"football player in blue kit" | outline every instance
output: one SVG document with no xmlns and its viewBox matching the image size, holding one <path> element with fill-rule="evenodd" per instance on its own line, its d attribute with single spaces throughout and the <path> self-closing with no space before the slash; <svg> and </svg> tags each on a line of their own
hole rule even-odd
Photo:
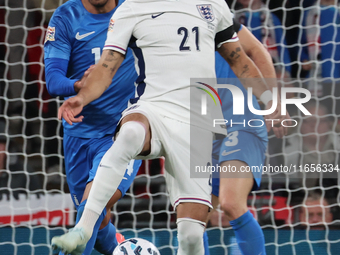
<svg viewBox="0 0 340 255">
<path fill-rule="evenodd" d="M 228 136 L 221 140 L 214 141 L 213 150 L 213 165 L 219 165 L 228 169 L 235 168 L 236 172 L 221 173 L 215 172 L 212 176 L 212 203 L 215 209 L 219 203 L 233 229 L 240 249 L 243 255 L 257 254 L 266 255 L 264 237 L 261 228 L 247 208 L 247 202 L 248 194 L 253 190 L 257 190 L 260 186 L 262 171 L 260 167 L 264 165 L 265 155 L 268 140 L 266 124 L 261 126 L 260 122 L 265 123 L 263 117 L 255 114 L 250 111 L 245 100 L 245 111 L 243 115 L 233 115 L 233 99 L 231 90 L 224 88 L 218 90 L 219 95 L 223 103 L 222 107 L 224 118 L 228 121 L 227 126 Z M 268 78 L 267 83 L 271 87 L 275 86 L 275 71 L 270 55 L 261 43 L 252 35 L 248 29 L 234 20 L 234 30 L 238 32 L 239 41 L 248 56 L 250 56 L 261 72 L 264 78 Z M 219 54 L 215 54 L 217 82 L 221 84 L 232 84 L 241 89 L 246 99 L 248 93 L 236 76 L 226 61 Z M 273 127 L 275 135 L 280 138 L 285 134 L 286 130 L 282 127 Z M 205 250 L 205 255 L 209 254 L 207 233 L 204 234 Z M 254 95 L 253 97 L 253 104 L 255 109 L 259 110 L 260 107 Z M 259 120 L 252 125 L 248 125 L 248 120 Z M 249 171 L 249 169 L 256 169 L 257 166 L 260 171 Z M 248 169 L 248 172 L 241 173 L 241 169 Z"/>
<path fill-rule="evenodd" d="M 49 93 L 53 96 L 62 96 L 66 99 L 75 95 L 83 85 L 84 80 L 92 68 L 88 70 L 90 66 L 95 64 L 100 58 L 106 37 L 111 16 L 123 1 L 107 0 L 69 0 L 55 11 L 50 21 L 47 31 L 44 45 L 46 82 Z M 101 97 L 85 107 L 82 113 L 84 117 L 83 122 L 70 125 L 63 121 L 64 131 L 63 140 L 67 181 L 74 204 L 77 209 L 77 222 L 82 214 L 97 168 L 104 154 L 113 144 L 112 137 L 122 112 L 128 105 L 129 98 L 133 97 L 135 88 L 134 83 L 137 77 L 134 65 L 134 59 L 129 49 L 124 61 L 117 72 L 110 86 Z M 126 193 L 138 171 L 142 160 L 132 160 L 129 164 L 122 182 L 97 221 L 93 234 L 83 254 L 90 254 L 93 248 L 104 254 L 111 254 L 117 245 L 116 230 L 110 219 L 110 210 L 115 202 L 119 200 Z"/>
</svg>

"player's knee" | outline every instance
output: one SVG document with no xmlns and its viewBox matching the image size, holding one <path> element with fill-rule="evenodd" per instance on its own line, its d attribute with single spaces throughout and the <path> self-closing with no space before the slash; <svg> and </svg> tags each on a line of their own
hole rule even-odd
<svg viewBox="0 0 340 255">
<path fill-rule="evenodd" d="M 178 232 L 178 239 L 180 247 L 181 250 L 187 253 L 188 252 L 192 252 L 190 253 L 191 255 L 193 251 L 198 250 L 202 248 L 199 244 L 202 243 L 203 246 L 203 236 L 205 225 L 205 223 L 195 220 L 188 218 L 180 218 L 177 220 Z"/>
<path fill-rule="evenodd" d="M 220 206 L 221 210 L 223 210 L 226 214 L 231 213 L 236 210 L 239 205 L 238 201 L 236 201 L 233 199 L 220 199 Z"/>
<path fill-rule="evenodd" d="M 202 236 L 200 233 L 190 231 L 189 229 L 185 229 L 187 230 L 183 230 L 178 233 L 179 238 L 179 242 L 183 245 L 184 244 L 188 246 L 193 246 L 197 244 L 200 238 L 201 240 Z"/>
<path fill-rule="evenodd" d="M 242 203 L 242 201 L 231 198 L 220 199 L 220 206 L 221 210 L 225 213 L 228 219 L 231 220 L 235 219 L 239 217 L 244 213 L 247 211 L 247 205 Z"/>
<path fill-rule="evenodd" d="M 144 144 L 144 143 L 146 132 L 145 128 L 141 122 L 133 121 L 128 121 L 122 125 L 119 131 L 117 138 L 122 139 L 127 144 L 140 146 Z"/>
</svg>

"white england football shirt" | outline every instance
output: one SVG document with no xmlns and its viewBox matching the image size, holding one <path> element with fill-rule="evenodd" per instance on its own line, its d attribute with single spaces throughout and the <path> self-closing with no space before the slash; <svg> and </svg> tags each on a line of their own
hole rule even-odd
<svg viewBox="0 0 340 255">
<path fill-rule="evenodd" d="M 117 10 L 112 17 L 109 27 L 108 34 L 104 49 L 110 49 L 125 54 L 128 45 L 132 48 L 135 56 L 135 64 L 138 74 L 136 94 L 137 99 L 157 103 L 157 107 L 164 108 L 165 115 L 189 123 L 190 109 L 190 78 L 215 78 L 215 48 L 225 42 L 238 40 L 237 36 L 232 27 L 232 14 L 224 0 L 200 0 L 196 1 L 190 0 L 126 0 Z"/>
</svg>

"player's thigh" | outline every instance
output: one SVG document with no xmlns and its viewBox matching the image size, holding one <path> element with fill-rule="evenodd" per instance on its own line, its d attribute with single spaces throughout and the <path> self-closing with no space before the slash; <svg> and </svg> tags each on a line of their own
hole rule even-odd
<svg viewBox="0 0 340 255">
<path fill-rule="evenodd" d="M 184 217 L 190 217 L 205 221 L 209 206 L 211 209 L 211 187 L 209 183 L 210 172 L 205 172 L 199 173 L 195 172 L 196 166 L 203 168 L 211 165 L 212 137 L 212 133 L 210 132 L 173 119 L 166 118 L 162 121 L 167 128 L 167 136 L 162 136 L 162 140 L 165 151 L 165 177 L 171 203 L 177 210 L 178 216 L 182 218 L 182 213 L 188 216 Z M 199 133 L 197 140 L 189 139 L 193 132 Z M 199 208 L 204 208 L 201 214 L 195 210 Z"/>
<path fill-rule="evenodd" d="M 267 145 L 267 141 L 262 140 L 257 136 L 255 134 L 243 131 L 235 131 L 228 134 L 228 137 L 225 138 L 221 144 L 219 159 L 220 168 L 219 171 L 220 178 L 241 178 L 241 179 L 254 177 L 254 184 L 252 190 L 258 189 L 260 185 L 262 174 L 262 167 L 264 163 L 265 157 L 265 153 Z M 238 164 L 237 162 L 243 162 L 246 164 Z M 233 161 L 238 161 L 235 163 L 238 165 L 233 164 Z"/>
</svg>

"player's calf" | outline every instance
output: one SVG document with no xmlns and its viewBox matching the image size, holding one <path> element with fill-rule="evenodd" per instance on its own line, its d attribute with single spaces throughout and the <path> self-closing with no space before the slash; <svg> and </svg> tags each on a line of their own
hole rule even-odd
<svg viewBox="0 0 340 255">
<path fill-rule="evenodd" d="M 247 204 L 247 199 L 250 192 L 253 186 L 254 181 L 252 173 L 248 172 L 240 172 L 232 175 L 226 172 L 220 175 L 220 180 L 219 201 L 221 210 L 223 210 L 226 215 L 228 220 L 233 220 L 241 216 L 248 211 Z M 233 160 L 229 161 L 221 162 L 221 166 L 226 166 L 231 165 L 236 166 L 236 169 L 240 170 L 247 165 L 246 163 L 238 160 Z"/>
</svg>

